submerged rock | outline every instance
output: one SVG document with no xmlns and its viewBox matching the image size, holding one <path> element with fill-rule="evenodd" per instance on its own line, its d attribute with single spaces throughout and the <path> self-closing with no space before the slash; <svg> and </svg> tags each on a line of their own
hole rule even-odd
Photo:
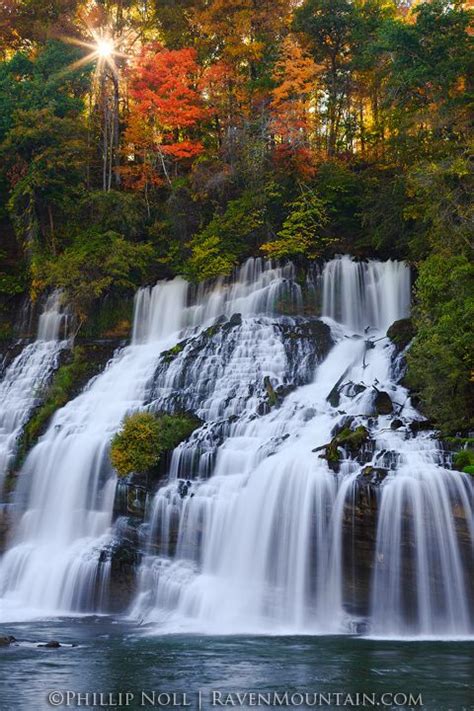
<svg viewBox="0 0 474 711">
<path fill-rule="evenodd" d="M 62 646 L 59 641 L 55 640 L 51 640 L 46 643 L 42 643 L 37 645 L 39 647 L 45 648 L 54 649 L 62 647 Z"/>
<path fill-rule="evenodd" d="M 16 642 L 16 638 L 10 635 L 0 635 L 0 647 L 10 646 L 12 644 Z"/>
</svg>

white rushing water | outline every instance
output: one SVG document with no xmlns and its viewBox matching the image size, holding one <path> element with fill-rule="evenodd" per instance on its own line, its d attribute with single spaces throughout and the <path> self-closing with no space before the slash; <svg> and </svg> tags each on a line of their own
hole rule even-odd
<svg viewBox="0 0 474 711">
<path fill-rule="evenodd" d="M 230 279 L 194 289 L 180 278 L 137 292 L 133 340 L 83 392 L 56 414 L 47 432 L 27 458 L 21 477 L 27 492 L 25 511 L 0 568 L 0 603 L 10 616 L 100 609 L 106 597 L 110 564 L 102 553 L 114 539 L 112 520 L 116 479 L 108 462 L 108 446 L 126 413 L 145 406 L 158 411 L 193 410 L 205 423 L 173 453 L 167 482 L 159 488 L 148 511 L 145 550 L 132 617 L 154 624 L 158 631 L 194 630 L 209 633 L 336 633 L 353 631 L 362 613 L 353 611 L 348 570 L 358 566 L 358 551 L 348 549 L 347 530 L 351 528 L 364 465 L 382 469 L 387 477 L 370 494 L 378 499 L 378 525 L 372 543 L 366 629 L 377 635 L 470 634 L 473 628 L 466 577 L 473 550 L 460 539 L 472 534 L 472 486 L 469 477 L 444 469 L 444 456 L 429 430 L 413 435 L 411 422 L 421 419 L 397 379 L 393 347 L 384 335 L 391 323 L 410 314 L 410 275 L 407 265 L 391 261 L 358 263 L 344 256 L 313 272 L 302 285 L 291 266 L 280 268 L 251 259 Z M 363 465 L 344 454 L 337 474 L 320 455 L 337 428 L 367 426 L 371 440 L 365 449 Z M 373 401 L 378 390 L 390 395 L 400 425 L 391 429 L 392 415 L 375 415 Z"/>
<path fill-rule="evenodd" d="M 66 346 L 67 316 L 61 309 L 60 294 L 56 291 L 46 301 L 39 319 L 37 338 L 33 343 L 28 344 L 8 366 L 0 382 L 0 500 L 2 495 L 4 478 L 16 451 L 18 439 L 33 409 L 39 402 L 42 390 L 47 384 L 58 363 L 58 357 L 61 350 Z"/>
<path fill-rule="evenodd" d="M 178 278 L 138 292 L 136 302 L 133 343 L 115 356 L 103 373 L 89 383 L 84 392 L 56 413 L 46 433 L 29 454 L 20 475 L 20 491 L 25 492 L 25 512 L 18 525 L 10 547 L 2 559 L 0 570 L 0 591 L 3 613 L 18 615 L 99 609 L 108 581 L 108 566 L 101 562 L 101 549 L 111 537 L 110 529 L 116 480 L 108 462 L 108 449 L 112 435 L 117 431 L 125 415 L 141 406 L 161 352 L 173 346 L 177 341 L 223 308 L 230 299 L 237 299 L 241 307 L 250 311 L 280 285 L 284 290 L 285 270 L 264 269 L 258 261 L 242 271 L 237 285 L 216 284 L 213 299 L 207 299 L 204 293 L 199 294 L 190 308 L 186 307 L 189 284 Z M 51 324 L 46 319 L 42 322 L 45 332 L 50 333 Z"/>
<path fill-rule="evenodd" d="M 376 634 L 469 634 L 472 630 L 465 576 L 455 524 L 456 509 L 472 519 L 472 488 L 467 476 L 442 469 L 442 457 L 429 431 L 413 438 L 407 425 L 420 418 L 403 387 L 393 381 L 393 348 L 384 337 L 389 324 L 409 314 L 410 278 L 408 267 L 395 262 L 359 264 L 346 257 L 328 263 L 315 286 L 323 295 L 323 312 L 336 344 L 303 385 L 287 396 L 280 406 L 257 418 L 258 384 L 267 376 L 275 388 L 295 376 L 272 318 L 243 319 L 233 343 L 216 335 L 212 348 L 193 354 L 190 344 L 156 382 L 155 404 L 162 408 L 175 388 L 206 422 L 201 432 L 174 452 L 168 484 L 157 491 L 150 518 L 148 552 L 141 569 L 140 588 L 131 616 L 158 624 L 158 630 L 194 630 L 209 633 L 339 633 L 354 630 L 346 599 L 343 539 L 347 503 L 351 502 L 362 466 L 347 458 L 336 476 L 317 449 L 330 441 L 335 428 L 352 417 L 352 427 L 367 425 L 374 442 L 366 465 L 379 466 L 388 460 L 390 471 L 381 489 L 380 520 L 372 565 L 375 572 L 369 627 Z M 404 424 L 394 432 L 390 416 L 373 416 L 375 390 L 388 392 Z M 401 568 L 408 546 L 413 546 L 415 566 L 403 577 Z M 333 408 L 327 398 L 337 382 L 341 383 L 339 400 Z M 307 370 L 305 351 L 296 354 L 299 370 Z M 413 538 L 402 538 L 406 525 L 414 525 Z M 408 579 L 412 590 L 402 593 Z M 194 388 L 188 391 L 190 371 Z M 256 387 L 248 392 L 249 379 Z"/>
</svg>

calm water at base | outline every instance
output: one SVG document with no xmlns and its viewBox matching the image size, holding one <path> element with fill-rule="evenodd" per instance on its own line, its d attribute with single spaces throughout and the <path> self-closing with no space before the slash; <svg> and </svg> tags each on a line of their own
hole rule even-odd
<svg viewBox="0 0 474 711">
<path fill-rule="evenodd" d="M 0 634 L 11 634 L 23 643 L 19 645 L 0 649 L 0 710 L 5 711 L 16 709 L 41 710 L 55 707 L 48 699 L 49 692 L 57 692 L 51 699 L 57 708 L 67 708 L 66 691 L 73 692 L 69 698 L 69 708 L 112 709 L 121 701 L 123 708 L 133 709 L 166 707 L 168 694 L 178 694 L 167 708 L 184 708 L 181 703 L 186 700 L 191 710 L 197 709 L 200 691 L 203 710 L 224 708 L 221 703 L 228 702 L 226 708 L 251 708 L 251 696 L 236 697 L 235 692 L 288 693 L 289 704 L 278 708 L 307 708 L 306 701 L 314 704 L 315 694 L 332 695 L 329 702 L 312 708 L 374 708 L 358 702 L 357 693 L 374 694 L 380 708 L 422 708 L 426 711 L 474 711 L 474 644 L 468 641 L 428 641 L 406 642 L 373 640 L 353 637 L 260 637 L 150 636 L 140 629 L 121 621 L 96 617 L 39 621 L 2 626 Z M 399 692 L 398 702 L 403 702 L 403 695 L 422 696 L 423 706 L 411 706 L 409 702 L 393 705 L 387 696 L 381 701 L 381 694 Z M 53 639 L 78 645 L 59 649 L 38 648 L 35 644 Z M 268 708 L 262 696 L 257 708 Z M 77 692 L 88 693 L 88 697 L 78 697 Z"/>
</svg>

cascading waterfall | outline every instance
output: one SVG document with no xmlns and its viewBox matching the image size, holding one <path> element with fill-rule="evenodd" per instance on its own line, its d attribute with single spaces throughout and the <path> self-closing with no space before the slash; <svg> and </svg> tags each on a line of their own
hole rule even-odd
<svg viewBox="0 0 474 711">
<path fill-rule="evenodd" d="M 472 518 L 472 489 L 466 477 L 442 468 L 443 460 L 430 432 L 411 437 L 409 423 L 420 419 L 403 388 L 393 380 L 392 347 L 384 337 L 389 324 L 409 314 L 410 273 L 402 263 L 357 263 L 346 257 L 329 262 L 322 273 L 323 312 L 335 345 L 311 375 L 274 410 L 260 412 L 258 384 L 269 380 L 276 390 L 296 376 L 278 330 L 283 318 L 246 318 L 235 324 L 234 340 L 216 335 L 209 352 L 189 342 L 169 367 L 157 373 L 153 401 L 161 407 L 174 396 L 205 419 L 204 428 L 173 453 L 169 483 L 157 492 L 150 516 L 148 552 L 142 564 L 139 592 L 131 614 L 170 631 L 192 629 L 207 632 L 268 632 L 335 633 L 354 630 L 345 584 L 343 527 L 345 510 L 362 475 L 360 463 L 347 459 L 336 476 L 316 453 L 347 420 L 369 428 L 374 447 L 366 459 L 370 469 L 388 460 L 390 470 L 381 490 L 380 514 L 374 559 L 375 571 L 369 629 L 378 634 L 465 633 L 472 625 L 454 513 L 456 506 Z M 414 565 L 407 573 L 417 602 L 409 604 L 402 594 L 401 559 L 407 508 L 414 528 Z M 391 417 L 374 415 L 374 392 L 387 392 L 399 408 L 404 425 L 395 431 L 390 428 Z M 340 384 L 337 404 L 327 402 L 336 382 Z M 300 365 L 308 355 L 303 351 L 295 357 Z M 433 593 L 433 580 L 441 581 Z M 194 387 L 188 388 L 191 371 Z"/>
<path fill-rule="evenodd" d="M 388 480 L 382 490 L 377 539 L 375 577 L 372 597 L 373 633 L 383 636 L 404 635 L 429 636 L 434 634 L 463 636 L 473 632 L 472 613 L 465 575 L 472 567 L 472 560 L 463 561 L 457 541 L 455 511 L 463 512 L 470 539 L 474 541 L 472 516 L 473 508 L 472 486 L 468 475 L 445 470 L 442 465 L 442 454 L 428 435 L 404 442 L 403 448 L 393 439 L 394 435 L 383 433 L 377 441 L 377 446 L 389 449 L 399 446 L 400 458 L 395 476 Z M 407 590 L 406 580 L 412 581 Z"/>
<path fill-rule="evenodd" d="M 158 488 L 143 528 L 147 541 L 139 576 L 139 589 L 130 614 L 168 631 L 197 630 L 205 632 L 334 633 L 354 631 L 364 616 L 364 628 L 377 635 L 466 634 L 473 630 L 466 571 L 472 562 L 472 546 L 461 546 L 460 535 L 472 536 L 472 484 L 467 477 L 445 468 L 445 456 L 429 430 L 413 434 L 412 423 L 421 419 L 397 379 L 393 347 L 384 336 L 389 325 L 410 313 L 410 275 L 407 265 L 396 262 L 357 262 L 345 256 L 312 271 L 302 287 L 291 265 L 281 268 L 250 259 L 233 278 L 193 289 L 180 278 L 137 292 L 132 344 L 115 355 L 104 372 L 55 415 L 49 429 L 29 455 L 21 473 L 21 489 L 26 490 L 25 510 L 0 568 L 1 605 L 13 616 L 100 609 L 107 596 L 110 563 L 104 553 L 120 532 L 121 520 L 112 526 L 116 480 L 108 462 L 108 445 L 126 413 L 144 407 L 159 411 L 192 410 L 204 424 L 172 453 L 167 482 Z M 387 472 L 382 484 L 369 494 L 377 499 L 378 520 L 371 551 L 370 604 L 361 612 L 353 598 L 351 576 L 357 580 L 357 552 L 348 547 L 360 488 L 366 486 L 366 470 L 379 470 Z M 364 450 L 364 466 L 346 453 L 336 474 L 321 453 L 336 431 L 364 425 L 371 436 Z M 394 430 L 391 415 L 376 415 L 373 402 L 377 391 L 389 394 L 400 422 Z"/>
<path fill-rule="evenodd" d="M 39 319 L 37 339 L 25 347 L 7 368 L 0 383 L 0 497 L 2 492 L 5 475 L 15 453 L 18 439 L 31 412 L 38 402 L 38 396 L 42 389 L 48 382 L 52 373 L 57 366 L 59 353 L 67 344 L 67 315 L 61 308 L 61 294 L 56 292 L 48 296 Z"/>
<path fill-rule="evenodd" d="M 189 285 L 181 279 L 160 283 L 152 289 L 143 289 L 137 294 L 132 344 L 117 354 L 103 373 L 91 381 L 83 392 L 55 414 L 48 430 L 29 454 L 20 474 L 20 484 L 25 510 L 0 567 L 0 589 L 3 610 L 11 609 L 11 615 L 44 613 L 100 609 L 108 579 L 108 564 L 102 561 L 101 551 L 111 538 L 111 527 L 116 480 L 108 462 L 108 444 L 127 413 L 142 406 L 160 354 L 171 347 L 218 311 L 224 310 L 231 299 L 248 311 L 278 291 L 277 283 L 285 290 L 285 269 L 273 269 L 257 261 L 242 269 L 234 283 L 218 283 L 210 296 L 201 291 L 187 308 Z M 50 324 L 44 321 L 44 328 L 49 332 Z"/>
</svg>

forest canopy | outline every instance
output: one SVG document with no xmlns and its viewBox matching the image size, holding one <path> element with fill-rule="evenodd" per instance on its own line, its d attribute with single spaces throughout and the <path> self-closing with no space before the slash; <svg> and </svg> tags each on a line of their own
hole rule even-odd
<svg viewBox="0 0 474 711">
<path fill-rule="evenodd" d="M 0 295 L 3 305 L 28 292 L 34 298 L 55 287 L 62 288 L 81 321 L 86 321 L 96 300 L 111 292 L 129 293 L 140 284 L 179 273 L 194 281 L 228 274 L 248 255 L 305 261 L 347 252 L 359 257 L 407 259 L 420 274 L 415 290 L 417 335 L 410 360 L 410 378 L 435 423 L 449 431 L 469 428 L 465 404 L 472 400 L 472 163 L 473 39 L 471 2 L 370 0 L 152 0 L 145 3 L 134 0 L 0 0 L 0 204 L 1 236 Z M 440 378 L 449 408 L 440 407 L 437 395 Z"/>
</svg>

